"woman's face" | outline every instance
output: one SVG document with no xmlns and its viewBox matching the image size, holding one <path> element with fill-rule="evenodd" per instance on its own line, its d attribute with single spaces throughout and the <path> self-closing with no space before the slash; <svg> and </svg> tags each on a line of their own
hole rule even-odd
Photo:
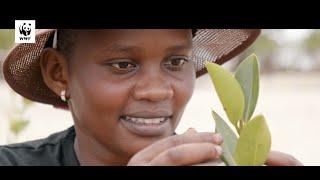
<svg viewBox="0 0 320 180">
<path fill-rule="evenodd" d="M 90 137 L 93 143 L 101 145 L 109 151 L 120 156 L 129 157 L 145 147 L 156 141 L 173 134 L 187 103 L 192 95 L 195 82 L 195 72 L 194 65 L 191 60 L 192 36 L 191 30 L 163 30 L 141 30 L 94 30 L 79 32 L 72 55 L 69 60 L 68 90 L 71 97 L 69 105 L 74 118 L 76 129 Z"/>
</svg>

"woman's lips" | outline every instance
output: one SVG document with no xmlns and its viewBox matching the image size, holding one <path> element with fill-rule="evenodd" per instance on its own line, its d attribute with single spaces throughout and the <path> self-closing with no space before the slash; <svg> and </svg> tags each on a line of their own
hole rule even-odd
<svg viewBox="0 0 320 180">
<path fill-rule="evenodd" d="M 121 122 L 130 132 L 140 136 L 159 136 L 163 134 L 170 125 L 169 121 L 171 120 L 171 116 L 161 117 L 145 118 L 139 117 L 125 116 L 121 116 L 120 119 Z"/>
</svg>

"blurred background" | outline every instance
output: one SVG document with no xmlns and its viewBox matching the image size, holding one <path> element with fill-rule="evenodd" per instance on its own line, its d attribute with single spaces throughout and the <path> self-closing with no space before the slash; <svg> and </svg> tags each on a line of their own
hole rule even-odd
<svg viewBox="0 0 320 180">
<path fill-rule="evenodd" d="M 320 165 L 320 126 L 320 119 L 317 114 L 320 110 L 320 30 L 304 29 L 265 29 L 257 40 L 252 46 L 239 56 L 224 65 L 227 69 L 233 71 L 240 61 L 252 53 L 256 54 L 260 61 L 261 74 L 260 85 L 260 93 L 255 114 L 262 114 L 266 117 L 272 136 L 272 149 L 285 152 L 294 156 L 306 165 Z M 73 124 L 71 116 L 69 112 L 64 110 L 56 109 L 51 106 L 32 102 L 25 99 L 12 91 L 5 82 L 2 75 L 2 66 L 0 69 L 0 145 L 21 142 L 40 138 L 44 138 L 53 133 L 66 129 Z M 215 109 L 222 117 L 226 118 L 224 112 L 216 94 L 214 88 L 208 75 L 204 75 L 197 80 L 194 94 L 188 105 L 176 132 L 181 134 L 190 127 L 194 127 L 197 131 L 214 131 L 214 121 L 211 116 L 211 108 Z M 7 54 L 9 49 L 13 47 L 14 37 L 14 30 L 8 30 L 2 29 L 0 32 L 0 65 Z"/>
</svg>

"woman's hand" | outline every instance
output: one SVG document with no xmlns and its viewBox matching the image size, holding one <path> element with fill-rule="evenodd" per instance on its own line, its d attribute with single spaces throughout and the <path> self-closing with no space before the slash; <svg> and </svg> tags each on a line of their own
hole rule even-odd
<svg viewBox="0 0 320 180">
<path fill-rule="evenodd" d="M 189 129 L 187 132 L 181 135 L 172 136 L 159 141 L 153 144 L 142 150 L 132 157 L 128 164 L 129 166 L 138 165 L 177 165 L 187 165 L 208 166 L 225 165 L 219 158 L 222 154 L 222 150 L 220 146 L 223 141 L 221 135 L 213 133 L 198 133 L 193 129 Z M 265 164 L 268 166 L 303 166 L 303 164 L 292 156 L 281 152 L 275 151 L 271 151 Z"/>
<path fill-rule="evenodd" d="M 303 166 L 303 164 L 292 156 L 281 152 L 275 151 L 271 151 L 266 162 L 265 161 L 265 165 L 270 166 Z M 197 166 L 225 166 L 225 163 L 220 160 L 212 160 L 210 161 L 205 163 L 197 164 Z"/>
<path fill-rule="evenodd" d="M 303 164 L 292 156 L 281 152 L 275 151 L 271 151 L 265 164 L 269 166 L 303 166 Z"/>
<path fill-rule="evenodd" d="M 199 133 L 192 129 L 189 129 L 186 133 L 179 135 L 171 136 L 156 142 L 147 147 L 136 154 L 132 157 L 128 164 L 130 166 L 138 165 L 163 166 L 193 165 L 205 162 L 212 160 L 218 159 L 222 153 L 222 148 L 219 146 L 222 142 L 222 136 L 218 134 L 214 133 L 201 132 Z"/>
<path fill-rule="evenodd" d="M 292 156 L 281 152 L 275 151 L 271 151 L 265 163 L 265 165 L 270 166 L 303 166 L 303 164 Z M 212 160 L 212 161 L 200 164 L 198 165 L 205 166 L 225 166 L 224 162 L 220 161 L 216 161 Z"/>
</svg>

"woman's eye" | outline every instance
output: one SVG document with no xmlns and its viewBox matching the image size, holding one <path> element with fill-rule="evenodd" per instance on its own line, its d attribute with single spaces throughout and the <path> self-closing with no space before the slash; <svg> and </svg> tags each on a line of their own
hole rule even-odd
<svg viewBox="0 0 320 180">
<path fill-rule="evenodd" d="M 171 70 L 181 70 L 181 69 L 185 63 L 189 61 L 187 58 L 180 57 L 178 58 L 172 58 L 167 61 L 164 65 Z"/>
<path fill-rule="evenodd" d="M 127 62 L 117 62 L 119 63 L 114 63 L 110 65 L 113 66 L 113 67 L 123 69 L 135 67 L 136 66 L 131 63 Z"/>
<path fill-rule="evenodd" d="M 112 69 L 118 72 L 122 73 L 129 72 L 133 70 L 138 66 L 136 65 L 135 64 L 131 62 L 127 62 L 123 61 L 124 62 L 114 62 L 108 63 L 109 67 L 110 65 Z"/>
</svg>

